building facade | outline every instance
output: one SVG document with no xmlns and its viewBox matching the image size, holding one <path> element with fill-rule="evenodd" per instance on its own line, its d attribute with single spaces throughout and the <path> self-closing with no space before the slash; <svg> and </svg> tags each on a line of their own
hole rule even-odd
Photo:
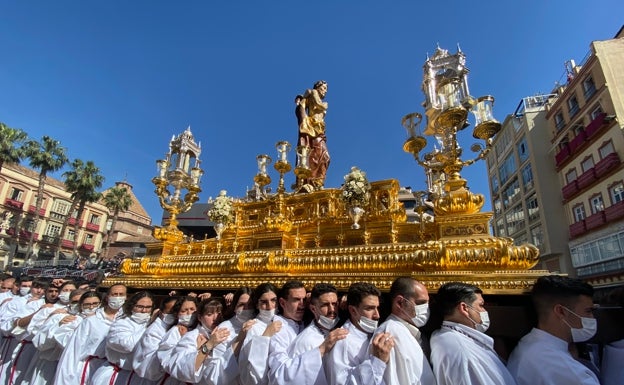
<svg viewBox="0 0 624 385">
<path fill-rule="evenodd" d="M 550 107 L 546 117 L 549 123 L 555 165 L 561 190 L 564 212 L 570 236 L 569 246 L 573 266 L 578 276 L 599 287 L 605 287 L 624 283 L 624 168 L 622 161 L 624 154 L 624 55 L 624 27 L 616 35 L 614 39 L 591 42 L 589 53 L 579 66 L 572 61 L 568 62 L 566 84 L 557 88 L 558 98 Z"/>
<path fill-rule="evenodd" d="M 71 205 L 71 194 L 66 191 L 63 183 L 54 178 L 47 176 L 39 222 L 35 225 L 35 214 L 38 185 L 38 173 L 30 168 L 16 164 L 5 164 L 0 171 L 0 222 L 5 223 L 1 232 L 3 247 L 0 251 L 4 258 L 0 263 L 5 268 L 21 266 L 25 261 L 30 236 L 34 232 L 33 252 L 36 256 L 33 260 L 33 265 L 50 265 L 56 250 L 58 238 L 62 236 L 59 265 L 70 265 L 74 263 L 73 249 L 76 242 L 79 258 L 98 258 L 110 227 L 110 215 L 108 210 L 101 202 L 87 204 L 80 218 L 71 217 L 65 234 L 60 234 L 63 224 Z M 137 232 L 149 235 L 152 229 L 151 220 L 133 194 L 133 205 L 127 213 L 121 214 L 112 234 L 112 243 L 109 254 L 113 256 L 115 242 L 129 235 L 137 235 Z M 74 224 L 78 221 L 78 233 L 74 234 Z"/>
</svg>

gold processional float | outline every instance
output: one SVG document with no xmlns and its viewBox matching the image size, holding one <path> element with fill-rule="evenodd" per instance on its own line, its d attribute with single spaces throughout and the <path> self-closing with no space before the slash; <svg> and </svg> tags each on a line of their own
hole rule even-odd
<svg viewBox="0 0 624 385">
<path fill-rule="evenodd" d="M 272 161 L 268 155 L 257 155 L 258 173 L 254 178 L 255 190 L 243 199 L 231 199 L 222 191 L 207 215 L 215 224 L 216 237 L 199 240 L 188 239 L 177 227 L 177 215 L 187 211 L 198 200 L 199 180 L 203 172 L 199 167 L 200 150 L 189 129 L 172 139 L 166 159 L 158 161 L 159 175 L 153 179 L 161 205 L 170 215 L 167 227 L 156 227 L 153 234 L 160 242 L 147 245 L 147 253 L 143 258 L 123 260 L 119 276 L 106 278 L 105 285 L 121 283 L 134 288 L 173 289 L 233 290 L 241 286 L 253 286 L 269 281 L 279 286 L 289 279 L 300 279 L 309 287 L 318 282 L 332 283 L 341 291 L 358 281 L 370 282 L 386 292 L 396 277 L 409 275 L 422 282 L 432 293 L 445 282 L 458 280 L 475 284 L 489 294 L 518 294 L 527 292 L 537 278 L 547 271 L 531 270 L 539 260 L 538 248 L 530 244 L 514 245 L 512 238 L 491 236 L 489 223 L 492 212 L 481 212 L 485 197 L 470 191 L 460 173 L 462 168 L 484 158 L 501 126 L 491 114 L 494 98 L 490 96 L 474 98 L 469 94 L 464 54 L 460 49 L 453 55 L 438 47 L 434 55 L 425 62 L 422 88 L 425 95 L 426 127 L 423 134 L 435 138 L 436 145 L 432 151 L 420 156 L 428 143 L 419 129 L 421 114 L 407 114 L 401 122 L 409 134 L 402 148 L 414 156 L 417 163 L 424 168 L 427 179 L 427 191 L 415 193 L 418 222 L 407 222 L 405 210 L 399 199 L 399 181 L 392 179 L 369 183 L 362 171 L 352 168 L 341 188 L 323 188 L 329 157 L 325 140 L 325 121 L 327 83 L 321 81 L 295 99 L 299 131 L 297 147 L 296 180 L 291 193 L 285 190 L 284 175 L 292 169 L 287 157 L 291 144 L 283 141 L 276 144 L 278 155 L 273 167 L 280 174 L 276 193 L 269 193 L 266 187 L 272 182 L 266 168 Z M 468 126 L 468 112 L 475 116 L 474 139 L 484 140 L 484 145 L 474 144 L 470 149 L 477 154 L 472 160 L 461 160 L 462 151 L 456 136 Z"/>
</svg>

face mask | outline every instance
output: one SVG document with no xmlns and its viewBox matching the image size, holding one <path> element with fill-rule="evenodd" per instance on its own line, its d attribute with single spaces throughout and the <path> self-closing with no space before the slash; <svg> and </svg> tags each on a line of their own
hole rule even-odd
<svg viewBox="0 0 624 385">
<path fill-rule="evenodd" d="M 410 304 L 414 305 L 415 310 L 415 316 L 411 318 L 412 323 L 417 327 L 421 327 L 425 325 L 428 321 L 430 312 L 428 303 L 417 305 L 410 301 L 406 299 L 405 301 L 410 303 Z"/>
<path fill-rule="evenodd" d="M 109 297 L 108 300 L 108 306 L 113 309 L 116 310 L 120 309 L 123 305 L 125 303 L 126 297 Z"/>
<path fill-rule="evenodd" d="M 59 301 L 66 304 L 66 303 L 70 302 L 70 292 L 61 292 L 58 296 Z"/>
<path fill-rule="evenodd" d="M 328 330 L 332 330 L 339 321 L 339 318 L 337 317 L 333 319 L 322 315 L 320 315 L 318 320 L 317 321 L 318 325 L 322 328 Z"/>
<path fill-rule="evenodd" d="M 30 287 L 20 287 L 20 289 L 19 291 L 21 296 L 25 296 L 29 294 L 30 292 Z"/>
<path fill-rule="evenodd" d="M 167 325 L 173 325 L 175 322 L 176 318 L 174 314 L 164 314 L 162 318 L 162 321 Z"/>
<path fill-rule="evenodd" d="M 188 314 L 184 315 L 180 315 L 178 318 L 178 323 L 184 326 L 188 326 L 194 322 L 196 316 L 194 315 L 196 314 Z"/>
<path fill-rule="evenodd" d="M 151 318 L 151 314 L 149 313 L 135 313 L 133 312 L 131 317 L 135 322 L 139 324 L 143 324 L 147 322 Z"/>
<path fill-rule="evenodd" d="M 594 318 L 584 317 L 580 316 L 572 311 L 566 307 L 563 307 L 570 313 L 581 319 L 582 324 L 582 328 L 573 328 L 563 319 L 564 323 L 569 326 L 571 330 L 571 334 L 573 342 L 584 342 L 592 338 L 596 334 L 597 330 L 597 320 Z"/>
<path fill-rule="evenodd" d="M 251 319 L 253 319 L 252 318 L 254 314 L 254 310 L 250 309 L 244 309 L 246 310 L 241 310 L 237 311 L 236 315 L 236 319 L 243 323 Z"/>
<path fill-rule="evenodd" d="M 375 331 L 378 325 L 378 320 L 373 320 L 369 318 L 362 316 L 361 316 L 359 321 L 358 323 L 364 332 L 371 334 Z"/>
<path fill-rule="evenodd" d="M 257 318 L 264 323 L 268 324 L 269 323 L 273 320 L 275 313 L 275 309 L 270 309 L 272 310 L 259 310 L 259 314 L 258 314 Z"/>
<path fill-rule="evenodd" d="M 476 322 L 469 316 L 470 321 L 473 322 L 475 329 L 480 332 L 485 333 L 488 329 L 490 325 L 489 313 L 486 311 L 481 311 L 483 312 L 478 312 L 480 316 L 481 322 L 480 324 Z M 468 305 L 467 305 L 469 308 L 476 312 L 477 312 L 475 309 Z"/>
<path fill-rule="evenodd" d="M 97 309 L 98 308 L 86 308 L 82 310 L 82 314 L 86 316 L 94 315 Z"/>
<path fill-rule="evenodd" d="M 68 309 L 68 312 L 73 315 L 78 314 L 79 312 L 79 304 L 71 304 Z"/>
</svg>

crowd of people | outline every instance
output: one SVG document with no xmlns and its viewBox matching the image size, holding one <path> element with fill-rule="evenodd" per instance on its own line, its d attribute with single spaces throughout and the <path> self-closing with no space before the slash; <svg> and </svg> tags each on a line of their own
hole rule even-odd
<svg viewBox="0 0 624 385">
<path fill-rule="evenodd" d="M 148 290 L 129 293 L 125 285 L 114 285 L 101 292 L 97 287 L 60 280 L 50 282 L 29 277 L 2 276 L 0 291 L 0 385 L 89 385 L 273 384 L 384 384 L 388 385 L 435 384 L 617 384 L 623 377 L 623 347 L 612 346 L 611 366 L 600 372 L 575 357 L 571 351 L 572 344 L 592 338 L 597 329 L 592 287 L 580 280 L 554 275 L 540 277 L 534 285 L 532 296 L 538 318 L 537 326 L 521 339 L 506 362 L 495 350 L 493 339 L 485 333 L 490 323 L 482 291 L 476 286 L 460 282 L 450 282 L 440 287 L 435 297 L 435 307 L 430 307 L 427 287 L 410 277 L 396 278 L 386 298 L 373 284 L 363 282 L 353 283 L 345 295 L 329 284 L 319 282 L 308 292 L 302 282 L 292 279 L 279 288 L 268 282 L 251 289 L 244 286 L 220 299 L 207 293 L 181 296 L 174 292 L 159 301 Z M 428 322 L 432 311 L 442 320 L 441 326 L 426 338 L 420 330 Z M 383 297 L 388 299 L 389 314 L 381 314 L 380 305 Z"/>
</svg>

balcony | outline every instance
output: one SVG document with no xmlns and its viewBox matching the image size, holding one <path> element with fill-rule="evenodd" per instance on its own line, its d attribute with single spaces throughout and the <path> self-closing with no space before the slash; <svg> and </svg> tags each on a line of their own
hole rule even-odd
<svg viewBox="0 0 624 385">
<path fill-rule="evenodd" d="M 94 245 L 90 244 L 83 244 L 79 247 L 82 249 L 88 251 L 93 251 L 94 249 Z"/>
<path fill-rule="evenodd" d="M 586 229 L 591 230 L 601 226 L 605 224 L 606 222 L 605 215 L 604 211 L 600 211 L 587 217 L 585 220 Z"/>
<path fill-rule="evenodd" d="M 61 242 L 61 246 L 65 248 L 73 248 L 74 246 L 74 242 L 72 240 L 64 239 Z"/>
<path fill-rule="evenodd" d="M 57 244 L 58 240 L 58 236 L 43 235 L 42 238 L 42 242 L 48 243 L 51 244 Z"/>
<path fill-rule="evenodd" d="M 100 225 L 99 224 L 95 224 L 90 222 L 87 222 L 86 227 L 86 229 L 92 231 L 99 232 Z"/>
<path fill-rule="evenodd" d="M 19 238 L 26 239 L 30 239 L 32 233 L 30 231 L 24 230 L 20 230 L 19 233 Z M 39 237 L 37 233 L 34 233 L 34 239 L 35 241 L 39 240 Z"/>
<path fill-rule="evenodd" d="M 577 178 L 578 190 L 582 190 L 589 186 L 595 182 L 597 178 L 596 179 L 595 167 L 586 171 L 581 175 Z"/>
<path fill-rule="evenodd" d="M 75 217 L 70 217 L 68 221 L 68 225 L 73 226 L 76 224 L 77 220 Z M 83 226 L 83 222 L 81 219 L 78 223 L 79 227 L 81 227 Z"/>
<path fill-rule="evenodd" d="M 569 146 L 570 154 L 572 154 L 580 147 L 584 144 L 587 138 L 585 131 L 580 131 L 578 135 L 571 141 L 570 140 Z"/>
<path fill-rule="evenodd" d="M 566 143 L 555 156 L 556 163 L 556 167 L 558 167 L 562 166 L 565 161 L 569 158 L 571 154 L 570 148 Z"/>
<path fill-rule="evenodd" d="M 605 218 L 607 222 L 609 222 L 617 220 L 621 218 L 624 218 L 624 201 L 620 201 L 608 207 L 604 210 L 605 214 Z"/>
<path fill-rule="evenodd" d="M 613 169 L 617 167 L 620 163 L 619 157 L 617 153 L 613 152 L 601 160 L 595 165 L 594 170 L 595 168 L 596 177 L 599 178 L 603 176 Z"/>
<path fill-rule="evenodd" d="M 8 197 L 5 201 L 5 206 L 7 206 L 15 208 L 21 210 L 23 207 L 24 202 L 23 202 L 9 198 Z"/>
<path fill-rule="evenodd" d="M 29 213 L 33 213 L 34 214 L 36 209 L 36 205 L 30 205 L 28 211 Z M 45 208 L 40 208 L 39 213 L 40 216 L 45 216 L 46 210 Z"/>
<path fill-rule="evenodd" d="M 601 113 L 591 122 L 589 123 L 585 129 L 585 133 L 586 133 L 588 139 L 595 135 L 603 126 L 605 116 L 606 118 L 606 113 Z"/>
<path fill-rule="evenodd" d="M 577 183 L 577 180 L 573 180 L 573 181 L 569 183 L 562 188 L 562 194 L 564 199 L 566 200 L 570 198 L 576 194 L 579 190 Z"/>
<path fill-rule="evenodd" d="M 569 226 L 570 236 L 571 238 L 575 238 L 581 235 L 586 232 L 586 229 L 585 220 L 581 220 Z"/>
</svg>

